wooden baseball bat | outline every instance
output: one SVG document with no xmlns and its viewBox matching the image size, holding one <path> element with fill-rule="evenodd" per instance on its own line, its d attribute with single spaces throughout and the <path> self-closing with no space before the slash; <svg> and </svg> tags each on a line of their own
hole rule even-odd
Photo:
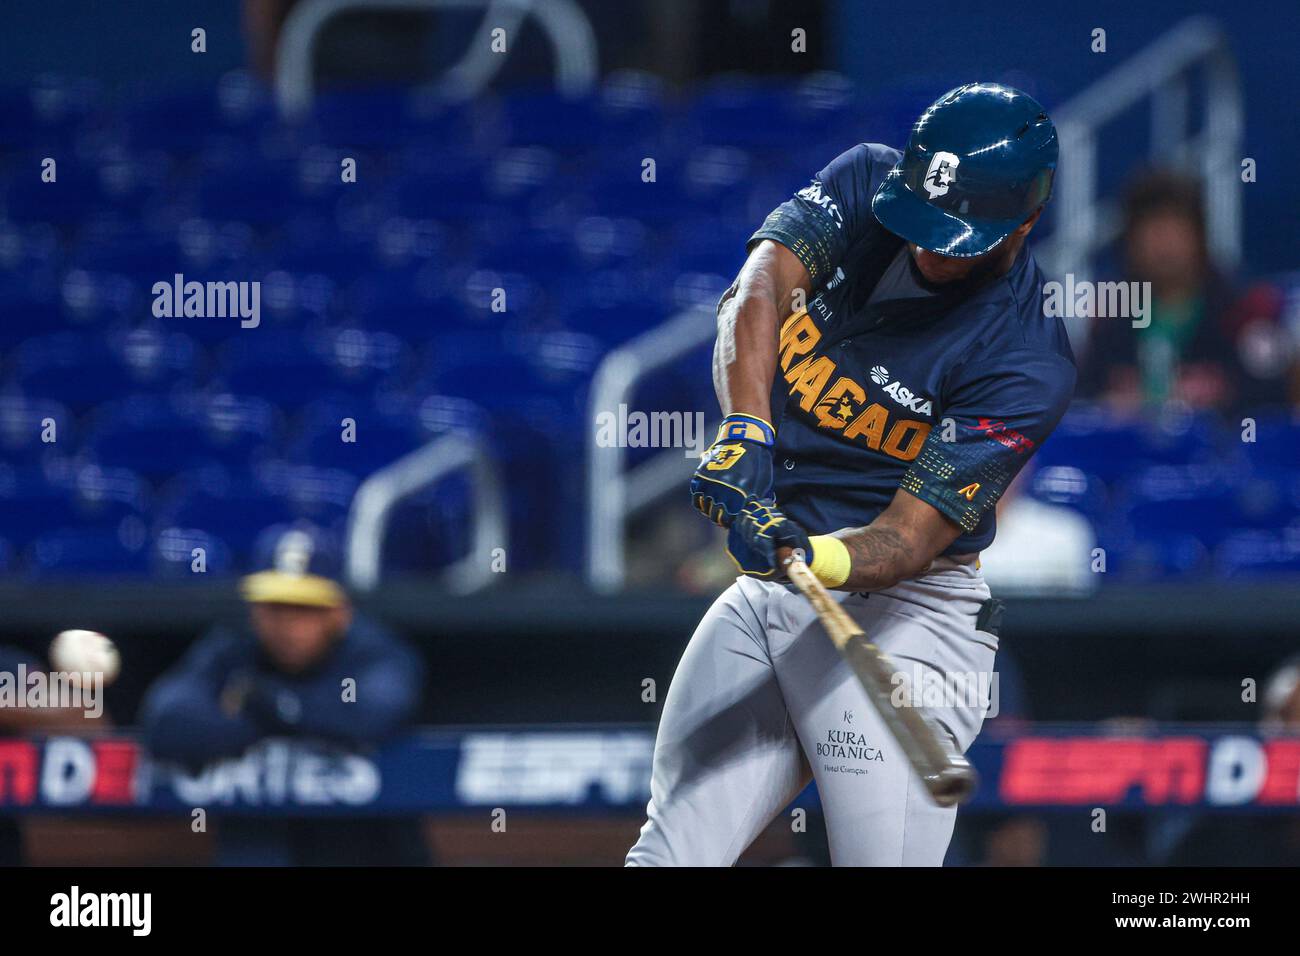
<svg viewBox="0 0 1300 956">
<path fill-rule="evenodd" d="M 935 802 L 942 806 L 954 806 L 971 798 L 978 784 L 977 774 L 944 729 L 913 702 L 910 693 L 903 693 L 904 706 L 896 706 L 893 699 L 896 668 L 885 654 L 869 640 L 864 632 L 832 597 L 799 556 L 791 556 L 785 563 L 787 576 L 809 600 L 828 635 L 864 687 L 869 698 Z"/>
</svg>

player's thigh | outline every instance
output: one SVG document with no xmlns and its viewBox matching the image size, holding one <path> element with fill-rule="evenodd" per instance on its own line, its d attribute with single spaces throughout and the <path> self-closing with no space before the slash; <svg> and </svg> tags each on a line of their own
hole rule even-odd
<svg viewBox="0 0 1300 956">
<path fill-rule="evenodd" d="M 808 771 L 767 651 L 768 602 L 770 587 L 744 578 L 726 591 L 705 615 L 685 651 L 670 685 L 656 737 L 646 824 L 627 861 L 639 865 L 730 865 L 808 780 Z"/>
<path fill-rule="evenodd" d="M 953 831 L 956 810 L 935 805 L 851 671 L 820 701 L 799 715 L 797 722 L 822 803 L 832 864 L 839 866 L 941 866 Z"/>
<path fill-rule="evenodd" d="M 785 616 L 790 634 L 786 647 L 774 649 L 774 664 L 822 800 L 833 862 L 840 865 L 940 865 L 949 843 L 956 811 L 935 806 L 856 678 L 804 604 L 791 603 Z M 993 651 L 973 629 L 978 602 L 921 600 L 935 613 L 906 606 L 916 595 L 903 602 L 876 595 L 836 597 L 910 680 L 943 677 L 951 668 L 991 669 Z M 982 719 L 982 708 L 971 712 L 938 705 L 933 711 L 965 749 L 973 738 Z"/>
</svg>

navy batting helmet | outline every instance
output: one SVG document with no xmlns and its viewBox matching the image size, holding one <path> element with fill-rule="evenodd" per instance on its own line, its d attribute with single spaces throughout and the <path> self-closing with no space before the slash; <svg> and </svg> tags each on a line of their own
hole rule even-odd
<svg viewBox="0 0 1300 956">
<path fill-rule="evenodd" d="M 914 125 L 902 160 L 890 171 L 873 198 L 872 209 L 879 221 L 890 231 L 924 249 L 946 256 L 965 257 L 980 255 L 997 245 L 1049 200 L 1058 154 L 1056 129 L 1041 105 L 1023 92 L 998 84 L 974 83 L 951 90 L 926 109 Z"/>
</svg>

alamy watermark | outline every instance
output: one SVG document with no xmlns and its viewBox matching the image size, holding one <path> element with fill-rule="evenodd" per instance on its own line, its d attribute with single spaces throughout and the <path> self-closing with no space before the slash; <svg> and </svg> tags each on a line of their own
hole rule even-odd
<svg viewBox="0 0 1300 956">
<path fill-rule="evenodd" d="M 597 413 L 595 421 L 595 439 L 598 447 L 657 448 L 683 448 L 688 459 L 702 456 L 709 443 L 705 430 L 705 416 L 703 412 L 659 411 L 650 412 L 630 411 L 627 405 L 620 403 L 616 412 L 608 411 Z"/>
<path fill-rule="evenodd" d="M 910 672 L 896 671 L 891 676 L 892 687 L 891 702 L 895 707 L 908 707 L 958 709 L 974 709 L 990 720 L 999 714 L 999 676 L 996 671 L 960 672 L 941 672 L 915 664 Z"/>
<path fill-rule="evenodd" d="M 1043 289 L 1043 307 L 1045 316 L 1064 318 L 1129 318 L 1134 328 L 1147 328 L 1150 324 L 1152 295 L 1150 282 L 1123 281 L 1103 282 L 1076 279 L 1073 273 L 1066 273 L 1064 282 L 1054 281 L 1045 282 Z"/>
<path fill-rule="evenodd" d="M 16 672 L 0 671 L 0 709 L 80 709 L 87 718 L 99 718 L 103 713 L 104 674 L 100 672 L 28 670 L 25 664 L 19 664 Z"/>
<path fill-rule="evenodd" d="M 176 273 L 171 282 L 161 281 L 154 283 L 151 290 L 154 297 L 152 313 L 157 318 L 195 317 L 200 318 L 228 318 L 239 317 L 241 328 L 256 328 L 260 323 L 260 281 L 186 281 L 182 273 Z"/>
</svg>

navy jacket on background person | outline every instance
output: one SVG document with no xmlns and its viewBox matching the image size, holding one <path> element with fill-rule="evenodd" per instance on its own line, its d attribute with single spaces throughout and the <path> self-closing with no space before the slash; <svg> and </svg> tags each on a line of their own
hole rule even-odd
<svg viewBox="0 0 1300 956">
<path fill-rule="evenodd" d="M 424 669 L 418 654 L 385 629 L 357 614 L 345 636 L 310 671 L 292 676 L 277 670 L 251 632 L 218 627 L 197 642 L 177 665 L 149 689 L 142 707 L 140 724 L 145 744 L 156 759 L 175 762 L 193 770 L 215 760 L 237 756 L 259 740 L 270 737 L 304 738 L 350 747 L 375 746 L 394 735 L 415 718 L 420 703 Z M 235 865 L 351 865 L 418 864 L 428 862 L 416 818 L 321 819 L 249 818 L 228 817 L 217 821 L 218 862 Z M 223 710 L 222 697 L 233 685 L 246 688 L 246 704 L 234 716 Z M 356 680 L 356 701 L 343 702 L 343 680 Z"/>
</svg>

